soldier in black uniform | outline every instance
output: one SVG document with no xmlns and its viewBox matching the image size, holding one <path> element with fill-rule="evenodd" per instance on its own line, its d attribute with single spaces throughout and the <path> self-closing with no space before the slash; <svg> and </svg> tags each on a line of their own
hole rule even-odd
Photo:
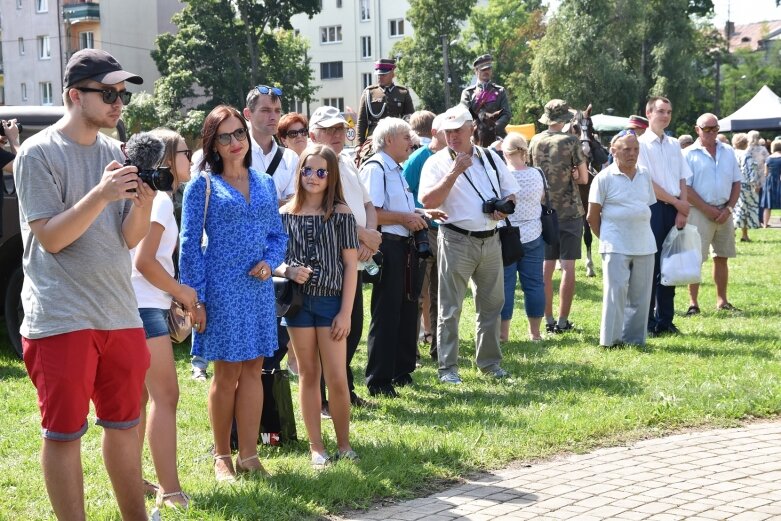
<svg viewBox="0 0 781 521">
<path fill-rule="evenodd" d="M 507 135 L 505 129 L 511 118 L 511 111 L 506 90 L 501 86 L 491 82 L 493 57 L 489 54 L 485 54 L 477 58 L 473 63 L 475 73 L 478 83 L 463 90 L 461 98 L 461 102 L 472 112 L 476 120 L 482 120 L 487 117 L 493 120 L 496 126 L 496 134 L 503 137 Z"/>
<path fill-rule="evenodd" d="M 396 65 L 395 60 L 391 59 L 379 59 L 374 66 L 378 79 L 378 83 L 368 87 L 363 91 L 359 105 L 358 124 L 358 145 L 362 145 L 372 133 L 379 120 L 388 117 L 404 118 L 415 111 L 409 91 L 406 87 L 396 85 L 393 83 Z"/>
</svg>

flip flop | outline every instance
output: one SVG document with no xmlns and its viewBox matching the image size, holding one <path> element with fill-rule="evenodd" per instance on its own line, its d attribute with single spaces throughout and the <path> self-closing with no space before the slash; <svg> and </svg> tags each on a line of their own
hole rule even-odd
<svg viewBox="0 0 781 521">
<path fill-rule="evenodd" d="M 700 309 L 698 306 L 692 305 L 690 305 L 684 316 L 693 316 L 699 314 L 700 314 Z"/>
<path fill-rule="evenodd" d="M 721 306 L 717 308 L 717 309 L 721 311 L 726 311 L 738 312 L 742 311 L 738 308 L 732 305 L 731 303 L 727 302 Z"/>
</svg>

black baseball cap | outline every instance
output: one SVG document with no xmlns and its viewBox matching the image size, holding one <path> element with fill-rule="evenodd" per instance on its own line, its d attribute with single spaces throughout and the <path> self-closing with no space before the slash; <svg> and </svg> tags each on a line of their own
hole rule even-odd
<svg viewBox="0 0 781 521">
<path fill-rule="evenodd" d="M 143 80 L 140 76 L 123 70 L 121 66 L 115 58 L 107 52 L 99 49 L 84 49 L 72 54 L 66 66 L 63 81 L 64 89 L 82 80 L 91 79 L 104 84 L 111 85 L 126 81 L 136 84 L 142 84 Z"/>
</svg>

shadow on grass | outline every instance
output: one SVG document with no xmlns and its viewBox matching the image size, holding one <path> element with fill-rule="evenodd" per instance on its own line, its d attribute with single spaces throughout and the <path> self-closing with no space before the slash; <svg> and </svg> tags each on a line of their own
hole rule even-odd
<svg viewBox="0 0 781 521">
<path fill-rule="evenodd" d="M 23 362 L 16 354 L 12 347 L 6 341 L 4 346 L 0 346 L 0 380 L 10 379 L 25 378 L 28 376 Z"/>
</svg>

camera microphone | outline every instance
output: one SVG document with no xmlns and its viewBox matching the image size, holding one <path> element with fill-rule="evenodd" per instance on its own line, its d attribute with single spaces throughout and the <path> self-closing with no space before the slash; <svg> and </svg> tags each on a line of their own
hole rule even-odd
<svg viewBox="0 0 781 521">
<path fill-rule="evenodd" d="M 165 145 L 163 141 L 149 132 L 141 132 L 135 134 L 129 139 L 125 145 L 125 152 L 127 156 L 129 164 L 137 167 L 139 171 L 155 169 L 159 165 L 163 158 L 165 150 Z"/>
</svg>

